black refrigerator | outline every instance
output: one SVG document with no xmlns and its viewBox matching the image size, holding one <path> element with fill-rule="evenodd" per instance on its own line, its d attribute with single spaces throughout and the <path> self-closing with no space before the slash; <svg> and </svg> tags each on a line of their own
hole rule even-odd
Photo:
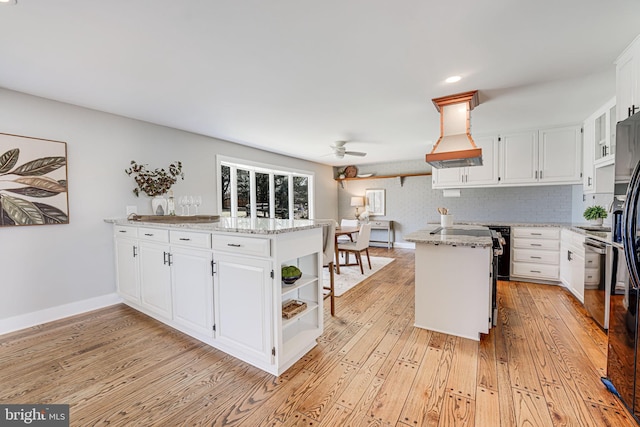
<svg viewBox="0 0 640 427">
<path fill-rule="evenodd" d="M 640 112 L 618 123 L 616 127 L 615 166 L 616 185 L 615 194 L 626 194 L 622 217 L 622 238 L 620 243 L 612 242 L 613 255 L 607 260 L 611 274 L 612 293 L 610 301 L 610 310 L 608 340 L 607 376 L 617 391 L 621 399 L 636 419 L 640 420 L 640 350 L 638 309 L 640 281 L 640 232 L 639 228 L 640 202 Z"/>
</svg>

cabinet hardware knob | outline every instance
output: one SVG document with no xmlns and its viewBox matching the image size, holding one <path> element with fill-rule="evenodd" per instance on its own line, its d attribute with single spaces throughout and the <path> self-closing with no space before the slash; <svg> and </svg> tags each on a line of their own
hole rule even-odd
<svg viewBox="0 0 640 427">
<path fill-rule="evenodd" d="M 239 244 L 228 243 L 227 246 L 234 247 L 241 247 L 241 245 Z"/>
<path fill-rule="evenodd" d="M 188 238 L 179 238 L 179 240 L 184 241 L 189 241 L 192 239 Z"/>
<path fill-rule="evenodd" d="M 127 231 L 123 230 L 119 230 L 120 233 L 127 233 Z"/>
<path fill-rule="evenodd" d="M 150 233 L 146 233 L 143 235 L 151 237 L 152 236 L 154 236 L 154 234 Z"/>
<path fill-rule="evenodd" d="M 538 270 L 530 270 L 531 273 L 536 273 L 540 274 L 542 272 Z"/>
</svg>

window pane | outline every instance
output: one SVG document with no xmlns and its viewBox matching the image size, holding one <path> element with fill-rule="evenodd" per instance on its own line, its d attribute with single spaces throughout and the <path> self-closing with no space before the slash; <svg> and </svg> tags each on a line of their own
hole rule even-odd
<svg viewBox="0 0 640 427">
<path fill-rule="evenodd" d="M 289 219 L 289 210 L 288 187 L 288 176 L 282 175 L 274 175 L 275 191 L 275 218 Z"/>
<path fill-rule="evenodd" d="M 269 174 L 262 173 L 256 172 L 255 177 L 256 175 L 256 217 L 269 217 L 270 208 L 269 205 Z"/>
<path fill-rule="evenodd" d="M 237 199 L 238 210 L 237 217 L 243 217 L 248 216 L 247 207 L 250 202 L 250 172 L 247 170 L 237 169 L 237 193 L 238 201 Z"/>
<path fill-rule="evenodd" d="M 308 208 L 309 210 L 308 195 L 308 177 L 295 176 L 293 177 L 294 197 L 294 219 L 308 219 L 309 215 Z"/>
<path fill-rule="evenodd" d="M 221 165 L 221 183 L 222 205 L 221 211 L 223 216 L 231 216 L 231 187 L 230 166 Z"/>
</svg>

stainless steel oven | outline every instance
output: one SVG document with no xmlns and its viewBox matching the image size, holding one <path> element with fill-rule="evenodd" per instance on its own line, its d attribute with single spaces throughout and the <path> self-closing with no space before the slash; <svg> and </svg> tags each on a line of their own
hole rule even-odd
<svg viewBox="0 0 640 427">
<path fill-rule="evenodd" d="M 612 274 L 611 270 L 612 260 L 612 249 L 610 244 L 587 236 L 583 244 L 585 251 L 584 300 L 584 306 L 593 318 L 603 329 L 608 330 L 609 310 Z"/>
</svg>

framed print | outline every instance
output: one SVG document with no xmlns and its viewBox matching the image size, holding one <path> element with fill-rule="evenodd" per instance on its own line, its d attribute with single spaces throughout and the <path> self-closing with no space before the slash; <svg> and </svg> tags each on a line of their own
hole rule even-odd
<svg viewBox="0 0 640 427">
<path fill-rule="evenodd" d="M 67 150 L 65 142 L 0 133 L 0 227 L 32 225 L 61 224 L 69 224 L 67 172 Z"/>
<path fill-rule="evenodd" d="M 365 189 L 365 206 L 370 215 L 376 215 L 385 216 L 385 189 Z"/>
</svg>

